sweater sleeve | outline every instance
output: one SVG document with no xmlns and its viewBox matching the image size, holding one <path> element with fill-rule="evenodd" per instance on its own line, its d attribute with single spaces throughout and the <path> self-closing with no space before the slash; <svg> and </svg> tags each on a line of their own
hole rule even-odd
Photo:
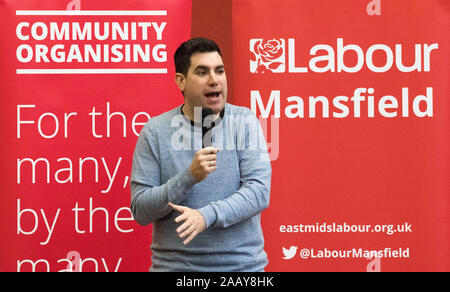
<svg viewBox="0 0 450 292">
<path fill-rule="evenodd" d="M 271 167 L 265 139 L 259 122 L 253 114 L 249 110 L 246 116 L 246 123 L 245 131 L 241 131 L 238 135 L 237 151 L 239 159 L 239 164 L 241 180 L 240 188 L 233 194 L 229 197 L 223 200 L 215 201 L 199 209 L 205 220 L 207 227 L 213 226 L 225 228 L 254 216 L 268 207 L 270 195 L 271 175 Z"/>
<path fill-rule="evenodd" d="M 182 201 L 187 193 L 195 184 L 195 180 L 191 173 L 188 169 L 179 173 L 161 185 L 160 172 L 159 152 L 157 147 L 158 143 L 150 129 L 144 127 L 140 134 L 134 151 L 130 184 L 131 192 L 131 211 L 135 221 L 142 225 L 146 225 L 155 221 L 169 214 L 173 210 L 168 206 L 168 202 L 172 202 L 176 204 Z"/>
</svg>

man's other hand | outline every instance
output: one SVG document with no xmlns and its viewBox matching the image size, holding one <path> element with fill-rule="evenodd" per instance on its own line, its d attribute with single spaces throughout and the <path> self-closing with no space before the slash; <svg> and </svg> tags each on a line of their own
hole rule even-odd
<svg viewBox="0 0 450 292">
<path fill-rule="evenodd" d="M 183 244 L 187 244 L 195 238 L 199 233 L 203 232 L 206 228 L 206 223 L 202 214 L 197 210 L 193 209 L 183 206 L 173 204 L 169 202 L 168 204 L 172 209 L 181 213 L 183 213 L 174 219 L 176 223 L 184 222 L 176 230 L 180 238 L 188 237 L 184 240 Z"/>
</svg>

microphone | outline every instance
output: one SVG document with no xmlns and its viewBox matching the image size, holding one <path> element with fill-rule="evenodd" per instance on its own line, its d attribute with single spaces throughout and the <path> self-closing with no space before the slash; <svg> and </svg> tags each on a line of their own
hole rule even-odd
<svg viewBox="0 0 450 292">
<path fill-rule="evenodd" d="M 212 128 L 214 127 L 214 123 L 213 118 L 214 120 L 214 114 L 212 109 L 210 108 L 202 108 L 202 148 L 208 147 L 212 146 Z"/>
</svg>

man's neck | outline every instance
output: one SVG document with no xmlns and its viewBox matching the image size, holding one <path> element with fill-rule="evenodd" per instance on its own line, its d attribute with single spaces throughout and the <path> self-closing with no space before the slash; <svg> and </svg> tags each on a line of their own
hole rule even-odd
<svg viewBox="0 0 450 292">
<path fill-rule="evenodd" d="M 189 118 L 190 121 L 195 122 L 201 122 L 201 109 L 200 112 L 200 120 L 198 121 L 195 120 L 194 110 L 195 109 L 188 106 L 189 105 L 184 104 L 181 109 L 182 113 Z M 214 119 L 213 121 L 217 120 L 220 114 L 220 112 L 216 114 L 215 113 Z"/>
</svg>

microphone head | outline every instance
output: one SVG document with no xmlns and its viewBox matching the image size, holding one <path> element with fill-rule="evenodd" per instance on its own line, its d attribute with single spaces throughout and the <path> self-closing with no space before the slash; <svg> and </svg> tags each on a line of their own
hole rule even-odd
<svg viewBox="0 0 450 292">
<path fill-rule="evenodd" d="M 203 148 L 212 146 L 212 135 L 211 128 L 213 127 L 212 123 L 213 123 L 214 116 L 213 110 L 210 108 L 202 108 L 202 142 Z"/>
<path fill-rule="evenodd" d="M 210 108 L 202 108 L 202 123 L 203 127 L 204 125 L 205 118 L 209 116 L 214 114 L 213 110 Z"/>
</svg>

